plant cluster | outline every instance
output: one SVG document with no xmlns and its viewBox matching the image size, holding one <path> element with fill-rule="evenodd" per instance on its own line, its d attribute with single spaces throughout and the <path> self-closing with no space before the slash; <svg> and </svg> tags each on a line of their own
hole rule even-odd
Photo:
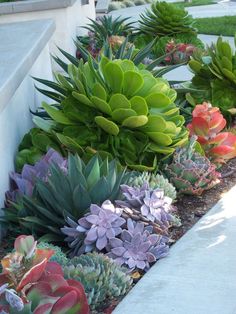
<svg viewBox="0 0 236 314">
<path fill-rule="evenodd" d="M 37 243 L 32 236 L 27 236 L 21 235 L 15 241 L 14 247 L 15 251 L 4 257 L 1 262 L 3 270 L 0 276 L 0 310 L 6 313 L 14 314 L 21 313 L 28 314 L 35 313 L 60 313 L 89 314 L 89 309 L 87 299 L 82 284 L 78 281 L 74 280 L 65 280 L 63 276 L 63 271 L 59 264 L 53 262 L 49 262 L 49 258 L 53 255 L 53 251 L 49 249 L 37 249 Z"/>
<path fill-rule="evenodd" d="M 66 147 L 77 152 L 82 156 L 96 152 L 117 158 L 122 165 L 141 170 L 153 170 L 157 160 L 169 154 L 173 153 L 176 147 L 185 143 L 188 138 L 188 132 L 184 126 L 184 118 L 179 114 L 179 110 L 174 103 L 177 94 L 164 79 L 156 78 L 148 71 L 139 69 L 134 63 L 128 60 L 116 60 L 112 61 L 104 56 L 98 64 L 94 64 L 91 60 L 87 63 L 81 61 L 78 68 L 73 65 L 69 67 L 69 78 L 58 75 L 59 84 L 55 88 L 63 90 L 63 100 L 56 108 L 45 103 L 42 105 L 48 116 L 40 119 L 41 128 L 46 127 L 50 117 L 51 123 L 50 132 L 56 133 L 58 140 Z"/>
<path fill-rule="evenodd" d="M 168 230 L 171 226 L 179 224 L 179 220 L 173 215 L 174 209 L 171 205 L 172 200 L 164 195 L 163 190 L 159 189 L 151 190 L 146 182 L 141 188 L 133 188 L 126 185 L 121 186 L 126 201 L 115 201 L 119 207 L 113 205 L 110 201 L 106 201 L 100 206 L 92 204 L 90 208 L 90 212 L 76 222 L 69 218 L 67 220 L 68 225 L 61 229 L 63 233 L 67 236 L 65 240 L 71 249 L 73 255 L 80 255 L 85 252 L 90 252 L 95 250 L 99 252 L 106 252 L 110 257 L 114 257 L 117 262 L 121 265 L 126 265 L 132 269 L 136 267 L 142 269 L 148 269 L 150 263 L 163 256 L 160 252 L 167 252 L 167 248 L 168 237 L 162 235 L 168 235 Z M 127 254 L 123 248 L 122 251 L 124 253 L 123 259 L 114 256 L 115 252 L 122 252 L 115 248 L 116 245 L 123 245 L 122 240 L 127 251 Z M 142 247 L 144 248 L 143 254 L 138 254 Z M 130 241 L 130 245 L 125 245 L 126 241 Z M 133 251 L 132 260 L 131 264 L 131 252 Z M 138 232 L 130 232 L 135 229 Z"/>
<path fill-rule="evenodd" d="M 165 58 L 165 62 L 168 64 L 177 64 L 186 62 L 190 60 L 190 58 L 193 54 L 196 49 L 193 45 L 189 44 L 179 43 L 179 44 L 174 42 L 174 40 L 172 40 L 166 44 L 165 51 L 169 55 Z"/>
<path fill-rule="evenodd" d="M 63 236 L 60 229 L 65 223 L 65 217 L 69 217 L 76 220 L 83 216 L 88 211 L 91 203 L 102 204 L 106 199 L 115 200 L 119 198 L 120 188 L 120 184 L 125 183 L 130 178 L 131 174 L 120 168 L 118 163 L 114 160 L 109 163 L 107 159 L 103 160 L 98 156 L 94 156 L 86 165 L 77 155 L 73 156 L 71 154 L 68 158 L 66 170 L 53 163 L 49 167 L 50 176 L 45 180 L 38 178 L 34 188 L 33 196 L 24 195 L 18 199 L 18 201 L 4 210 L 5 216 L 0 218 L 9 225 L 14 233 L 15 225 L 20 225 L 22 231 L 34 234 L 46 241 L 63 241 Z"/>
</svg>

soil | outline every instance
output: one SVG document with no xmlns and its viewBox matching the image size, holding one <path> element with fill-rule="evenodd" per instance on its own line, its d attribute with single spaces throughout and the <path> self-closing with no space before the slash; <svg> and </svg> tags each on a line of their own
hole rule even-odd
<svg viewBox="0 0 236 314">
<path fill-rule="evenodd" d="M 205 192 L 200 196 L 196 196 L 186 195 L 181 197 L 175 204 L 178 210 L 178 214 L 181 220 L 181 227 L 173 228 L 171 237 L 174 243 L 176 241 L 182 236 L 210 209 L 221 199 L 223 195 L 233 187 L 236 183 L 236 158 L 234 158 L 221 167 L 219 171 L 222 177 L 221 182 L 211 189 Z"/>
</svg>

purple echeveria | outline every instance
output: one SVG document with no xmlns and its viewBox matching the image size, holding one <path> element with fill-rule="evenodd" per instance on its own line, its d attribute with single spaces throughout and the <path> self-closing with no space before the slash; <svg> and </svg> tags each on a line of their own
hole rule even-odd
<svg viewBox="0 0 236 314">
<path fill-rule="evenodd" d="M 6 205 L 11 201 L 15 202 L 18 195 L 23 195 L 32 196 L 33 191 L 36 180 L 38 178 L 46 180 L 49 174 L 49 168 L 53 163 L 58 165 L 63 170 L 67 171 L 67 162 L 58 152 L 53 149 L 49 149 L 46 155 L 45 155 L 34 165 L 25 164 L 22 170 L 21 174 L 14 172 L 10 172 L 10 187 L 11 187 L 10 191 L 6 192 Z"/>
<path fill-rule="evenodd" d="M 110 239 L 120 234 L 122 230 L 121 226 L 125 224 L 125 219 L 121 217 L 121 210 L 115 207 L 111 202 L 107 200 L 103 203 L 101 207 L 97 205 L 93 204 L 90 207 L 90 213 L 78 221 L 79 225 L 84 228 L 89 227 L 86 233 L 86 237 L 84 243 L 87 245 L 91 245 L 96 242 L 96 247 L 99 251 L 103 249 L 107 246 L 109 239 Z"/>
<path fill-rule="evenodd" d="M 127 230 L 123 230 L 119 238 L 114 238 L 110 239 L 109 244 L 106 249 L 110 251 L 107 255 L 112 258 L 120 265 L 126 265 L 132 270 L 136 268 L 143 270 L 147 270 L 150 266 L 150 264 L 161 258 L 167 256 L 169 248 L 167 244 L 168 238 L 157 234 L 152 234 L 152 227 L 144 227 L 144 223 L 140 222 L 136 223 L 129 218 L 127 221 Z"/>
<path fill-rule="evenodd" d="M 116 202 L 118 205 L 136 208 L 140 208 L 143 204 L 143 200 L 145 196 L 145 192 L 149 190 L 149 186 L 147 182 L 145 182 L 142 187 L 133 187 L 126 185 L 122 185 L 120 186 L 122 193 L 126 200 L 124 201 L 118 201 Z"/>
<path fill-rule="evenodd" d="M 117 205 L 127 207 L 132 209 L 133 208 L 140 211 L 143 216 L 147 218 L 151 221 L 156 223 L 162 228 L 166 229 L 172 224 L 179 225 L 179 221 L 172 213 L 176 209 L 171 205 L 172 199 L 164 195 L 164 191 L 158 188 L 156 189 L 151 189 L 146 181 L 142 187 L 131 187 L 127 185 L 122 185 L 121 189 L 125 198 L 125 201 L 116 201 Z"/>
<path fill-rule="evenodd" d="M 121 217 L 122 210 L 114 207 L 114 206 L 111 202 L 107 200 L 100 206 L 93 204 L 90 207 L 90 212 L 82 218 L 78 220 L 78 224 L 68 218 L 68 222 L 71 227 L 65 227 L 60 230 L 69 237 L 65 239 L 69 244 L 70 247 L 76 249 L 76 247 L 82 246 L 83 247 L 82 251 L 79 249 L 76 250 L 81 254 L 83 250 L 86 252 L 90 251 L 94 248 L 101 250 L 107 246 L 109 239 L 115 237 L 121 233 L 122 229 L 121 227 L 125 224 L 126 220 Z M 79 255 L 78 253 L 75 255 Z"/>
</svg>

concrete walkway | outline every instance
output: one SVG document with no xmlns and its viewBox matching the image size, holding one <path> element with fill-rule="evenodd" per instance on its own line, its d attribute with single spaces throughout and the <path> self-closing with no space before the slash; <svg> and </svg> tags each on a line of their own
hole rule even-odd
<svg viewBox="0 0 236 314">
<path fill-rule="evenodd" d="M 236 185 L 231 191 L 226 194 L 218 204 L 214 207 L 188 232 L 171 248 L 169 256 L 157 262 L 145 276 L 138 283 L 118 306 L 112 314 L 228 314 L 236 314 L 236 299 L 235 295 L 236 287 L 236 252 L 235 248 L 236 234 Z"/>
<path fill-rule="evenodd" d="M 188 11 L 194 18 L 213 17 L 229 15 L 236 15 L 236 2 L 226 1 L 222 2 L 224 1 L 212 5 L 196 6 L 186 8 Z M 150 4 L 146 4 L 148 5 L 144 5 L 126 8 L 118 10 L 112 11 L 109 14 L 115 17 L 120 16 L 122 16 L 122 18 L 129 17 L 133 22 L 137 22 L 139 20 L 139 16 L 140 14 L 145 12 L 146 9 L 150 8 Z"/>
</svg>

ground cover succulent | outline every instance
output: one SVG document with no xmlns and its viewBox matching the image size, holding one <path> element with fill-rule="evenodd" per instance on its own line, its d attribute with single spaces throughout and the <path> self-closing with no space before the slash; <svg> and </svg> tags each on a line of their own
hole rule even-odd
<svg viewBox="0 0 236 314">
<path fill-rule="evenodd" d="M 63 273 L 60 265 L 54 262 L 49 262 L 49 258 L 53 255 L 54 251 L 47 249 L 37 249 L 37 243 L 32 236 L 21 235 L 15 241 L 14 247 L 15 251 L 5 256 L 1 262 L 3 270 L 0 276 L 0 310 L 4 311 L 3 313 L 17 314 L 18 313 L 32 314 L 48 312 L 58 314 L 63 312 L 78 314 L 89 314 L 89 309 L 85 293 L 83 287 L 78 281 L 72 280 L 66 281 L 63 277 Z"/>
<path fill-rule="evenodd" d="M 109 163 L 107 159 L 103 160 L 97 155 L 92 158 L 88 163 L 84 163 L 77 155 L 70 155 L 68 158 L 68 167 L 67 173 L 57 165 L 51 165 L 49 169 L 50 175 L 47 181 L 37 179 L 32 197 L 24 195 L 19 200 L 14 206 L 4 209 L 4 216 L 0 218 L 5 224 L 7 223 L 12 231 L 18 226 L 26 232 L 32 232 L 45 241 L 63 241 L 63 236 L 60 229 L 65 223 L 65 218 L 69 217 L 75 221 L 82 217 L 89 209 L 91 203 L 99 204 L 108 199 L 113 200 L 117 199 L 120 192 L 119 188 L 122 183 L 129 179 L 130 174 L 124 170 L 120 170 L 119 164 L 114 160 Z"/>
<path fill-rule="evenodd" d="M 219 37 L 216 43 L 207 48 L 207 55 L 193 57 L 193 58 L 189 63 L 189 67 L 195 74 L 192 80 L 193 87 L 206 91 L 205 92 L 200 99 L 198 94 L 194 95 L 198 102 L 207 101 L 211 102 L 213 106 L 219 107 L 224 115 L 228 117 L 235 114 L 235 100 L 236 94 L 235 90 L 236 78 L 236 55 L 228 41 L 222 39 L 222 37 Z"/>
<path fill-rule="evenodd" d="M 193 26 L 194 19 L 191 17 L 185 9 L 177 8 L 174 4 L 163 2 L 157 1 L 151 5 L 151 9 L 147 9 L 146 12 L 141 14 L 139 22 L 139 28 L 140 32 L 154 36 L 160 37 L 167 36 L 172 36 L 176 34 L 190 34 L 196 37 L 196 31 Z"/>
<path fill-rule="evenodd" d="M 206 190 L 211 188 L 219 182 L 220 174 L 216 170 L 216 166 L 210 162 L 208 158 L 195 151 L 194 147 L 197 139 L 193 137 L 187 146 L 182 148 L 177 149 L 173 156 L 173 161 L 167 165 L 164 169 L 164 174 L 168 177 L 170 181 L 176 188 L 178 192 L 183 194 L 200 195 Z"/>
<path fill-rule="evenodd" d="M 141 222 L 134 223 L 131 219 L 128 219 L 127 224 L 127 230 L 123 230 L 119 238 L 114 238 L 110 239 L 109 246 L 110 251 L 107 255 L 115 260 L 118 265 L 125 265 L 132 270 L 136 268 L 142 270 L 147 270 L 150 266 L 150 264 L 155 262 L 156 260 L 166 256 L 168 252 L 168 248 L 167 244 L 168 238 L 162 236 L 157 234 L 152 234 L 152 226 L 144 227 L 144 224 Z"/>
<path fill-rule="evenodd" d="M 83 284 L 90 308 L 94 310 L 102 311 L 102 309 L 107 307 L 112 299 L 116 298 L 125 294 L 129 289 L 131 287 L 132 281 L 131 277 L 126 273 L 127 269 L 119 267 L 113 260 L 102 254 L 99 254 L 94 252 L 94 253 L 83 254 L 79 257 L 75 257 L 71 259 L 68 263 L 63 269 L 65 278 L 70 279 L 74 279 L 79 281 Z"/>
<path fill-rule="evenodd" d="M 129 180 L 128 185 L 132 187 L 142 187 L 146 181 L 148 183 L 150 188 L 152 189 L 156 189 L 158 188 L 163 190 L 165 196 L 166 196 L 174 200 L 176 199 L 176 190 L 174 186 L 169 182 L 169 180 L 162 175 L 153 173 L 145 172 L 141 173 L 135 173 L 135 175 Z"/>
<path fill-rule="evenodd" d="M 137 68 L 133 62 L 126 60 L 119 60 L 111 61 L 103 56 L 97 68 L 91 60 L 87 63 L 80 62 L 79 68 L 70 65 L 70 80 L 59 75 L 60 87 L 68 91 L 70 95 L 66 97 L 59 106 L 59 110 L 46 104 L 42 104 L 48 115 L 57 126 L 57 135 L 62 144 L 70 148 L 72 147 L 82 153 L 89 151 L 95 151 L 108 153 L 115 157 L 124 165 L 137 169 L 154 169 L 156 161 L 166 155 L 173 153 L 176 147 L 183 144 L 187 141 L 188 133 L 184 127 L 184 118 L 179 114 L 179 110 L 174 103 L 176 93 L 165 80 L 154 78 L 150 72 Z M 51 131 L 55 130 L 53 126 Z"/>
<path fill-rule="evenodd" d="M 21 173 L 14 172 L 10 172 L 10 190 L 6 192 L 6 204 L 17 201 L 17 196 L 23 195 L 32 196 L 34 187 L 37 180 L 39 178 L 46 181 L 49 175 L 49 168 L 51 164 L 56 164 L 65 171 L 67 171 L 67 162 L 59 153 L 52 149 L 50 149 L 42 158 L 33 165 L 25 164 L 22 169 Z"/>
<path fill-rule="evenodd" d="M 225 162 L 232 158 L 236 157 L 236 135 L 230 132 L 220 132 L 226 127 L 226 121 L 220 111 L 218 107 L 212 107 L 211 104 L 205 102 L 205 103 L 196 106 L 192 113 L 193 118 L 191 123 L 188 126 L 191 135 L 197 136 L 197 140 L 203 148 L 207 156 L 215 163 L 220 164 Z"/>
</svg>

